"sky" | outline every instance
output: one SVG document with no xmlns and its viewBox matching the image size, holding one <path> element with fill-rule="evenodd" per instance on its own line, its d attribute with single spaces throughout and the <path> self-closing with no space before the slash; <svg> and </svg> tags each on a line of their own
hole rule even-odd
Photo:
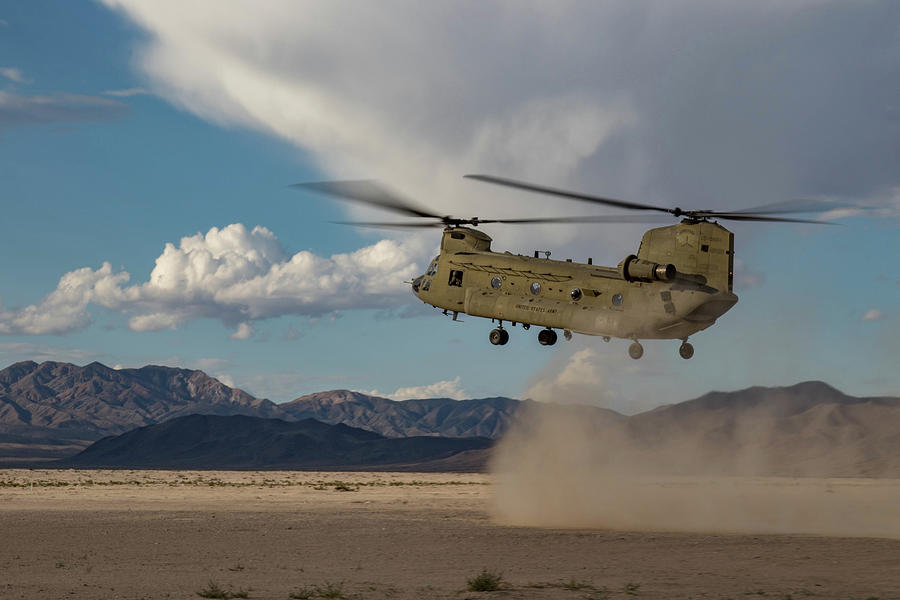
<svg viewBox="0 0 900 600">
<path fill-rule="evenodd" d="M 592 403 L 632 413 L 708 392 L 820 379 L 852 395 L 900 395 L 900 4 L 893 2 L 762 1 L 448 2 L 204 2 L 105 0 L 101 2 L 0 2 L 0 347 L 0 363 L 52 360 L 129 367 L 158 364 L 198 369 L 277 403 L 325 389 L 354 389 L 397 398 L 503 396 Z M 439 230 L 411 233 L 337 226 L 335 220 L 394 217 L 288 188 L 301 181 L 373 178 L 440 214 L 502 218 L 585 215 L 586 205 L 498 188 L 462 178 L 465 173 L 484 173 L 662 206 L 725 210 L 801 198 L 832 200 L 847 207 L 824 215 L 839 226 L 734 223 L 738 304 L 713 327 L 690 338 L 697 352 L 689 362 L 677 356 L 678 341 L 647 341 L 641 361 L 627 358 L 628 341 L 579 336 L 550 348 L 537 345 L 536 332 L 515 329 L 504 348 L 488 344 L 489 321 L 468 316 L 455 323 L 418 301 L 404 282 L 424 271 L 439 244 Z M 552 250 L 553 256 L 613 265 L 636 250 L 645 226 L 573 224 L 484 228 L 500 251 Z"/>
</svg>

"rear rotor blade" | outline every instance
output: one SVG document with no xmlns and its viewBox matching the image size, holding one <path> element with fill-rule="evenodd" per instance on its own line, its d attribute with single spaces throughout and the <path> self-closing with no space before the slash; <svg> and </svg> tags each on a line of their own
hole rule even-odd
<svg viewBox="0 0 900 600">
<path fill-rule="evenodd" d="M 651 210 L 675 214 L 675 210 L 667 208 L 630 202 L 558 189 L 489 175 L 469 174 L 464 177 L 498 185 L 519 189 L 531 192 L 552 195 L 582 201 L 636 210 Z"/>
<path fill-rule="evenodd" d="M 388 190 L 373 180 L 354 180 L 350 181 L 329 181 L 298 183 L 289 187 L 300 190 L 308 190 L 359 203 L 381 207 L 396 212 L 413 216 L 442 219 L 441 215 L 436 214 L 427 209 L 421 208 L 403 197 Z"/>
<path fill-rule="evenodd" d="M 769 204 L 752 208 L 730 211 L 726 211 L 730 214 L 778 214 L 801 213 L 823 212 L 844 206 L 840 204 L 832 201 L 812 199 L 795 199 L 787 201 Z"/>
<path fill-rule="evenodd" d="M 800 219 L 749 214 L 733 213 L 721 213 L 705 211 L 699 211 L 697 212 L 691 212 L 690 216 L 694 218 L 709 218 L 738 221 L 775 222 L 801 223 L 833 225 L 839 225 L 839 223 L 819 220 Z"/>
</svg>

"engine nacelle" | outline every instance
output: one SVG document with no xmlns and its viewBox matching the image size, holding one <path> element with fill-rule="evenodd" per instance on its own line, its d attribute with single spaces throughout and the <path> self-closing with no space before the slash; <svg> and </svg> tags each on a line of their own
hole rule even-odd
<svg viewBox="0 0 900 600">
<path fill-rule="evenodd" d="M 630 255 L 618 264 L 618 272 L 625 280 L 630 282 L 637 281 L 671 281 L 675 279 L 677 275 L 676 267 L 672 264 L 660 264 L 640 259 L 634 255 Z"/>
</svg>

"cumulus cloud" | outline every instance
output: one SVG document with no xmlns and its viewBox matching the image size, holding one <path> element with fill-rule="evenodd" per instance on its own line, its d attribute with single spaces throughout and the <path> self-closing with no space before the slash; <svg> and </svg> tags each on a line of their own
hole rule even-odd
<svg viewBox="0 0 900 600">
<path fill-rule="evenodd" d="M 76 94 L 61 93 L 50 95 L 38 95 L 30 96 L 0 91 L 0 128 L 18 125 L 26 125 L 73 122 L 98 122 L 121 116 L 128 111 L 128 105 L 112 99 Z"/>
<path fill-rule="evenodd" d="M 99 269 L 93 270 L 88 267 L 79 269 L 66 274 L 60 279 L 56 289 L 38 303 L 18 310 L 8 310 L 0 306 L 0 334 L 19 335 L 66 334 L 83 328 L 91 321 L 87 308 L 90 303 L 111 306 L 118 304 L 122 297 L 122 285 L 128 281 L 129 276 L 126 272 L 113 273 L 110 263 L 104 263 Z"/>
<path fill-rule="evenodd" d="M 208 232 L 182 238 L 178 245 L 167 243 L 147 282 L 128 286 L 130 275 L 124 271 L 114 273 L 110 264 L 105 262 L 99 269 L 82 268 L 61 277 L 56 289 L 38 303 L 16 310 L 0 308 L 0 334 L 32 335 L 69 333 L 85 327 L 90 321 L 89 305 L 96 305 L 129 314 L 129 327 L 136 331 L 174 329 L 186 322 L 201 318 L 215 318 L 236 329 L 233 339 L 247 339 L 253 334 L 252 321 L 291 314 L 317 316 L 344 309 L 388 307 L 407 297 L 410 289 L 402 283 L 420 272 L 415 260 L 423 251 L 414 241 L 406 244 L 390 240 L 383 240 L 354 252 L 322 257 L 305 250 L 289 256 L 274 234 L 263 226 L 249 229 L 240 223 L 221 228 L 212 227 Z"/>
<path fill-rule="evenodd" d="M 413 399 L 436 398 L 448 398 L 458 400 L 468 399 L 472 396 L 462 388 L 460 382 L 460 377 L 458 376 L 451 380 L 445 380 L 426 385 L 416 386 L 402 387 L 392 393 L 383 393 L 376 390 L 366 390 L 361 392 L 366 394 L 400 401 Z"/>
<path fill-rule="evenodd" d="M 887 316 L 880 310 L 875 308 L 871 308 L 865 313 L 862 318 L 863 321 L 876 321 L 884 319 Z"/>
<path fill-rule="evenodd" d="M 606 368 L 597 352 L 590 348 L 584 348 L 573 353 L 559 370 L 545 375 L 533 384 L 525 393 L 526 398 L 542 402 L 592 404 L 606 404 L 608 392 L 606 388 Z"/>
</svg>

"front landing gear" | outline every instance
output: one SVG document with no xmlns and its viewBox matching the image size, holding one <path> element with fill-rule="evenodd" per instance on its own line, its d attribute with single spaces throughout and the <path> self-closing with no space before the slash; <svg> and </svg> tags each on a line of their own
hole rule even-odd
<svg viewBox="0 0 900 600">
<path fill-rule="evenodd" d="M 496 328 L 491 331 L 489 335 L 489 339 L 492 345 L 505 345 L 509 340 L 509 333 L 504 329 L 500 328 Z"/>
<path fill-rule="evenodd" d="M 694 354 L 694 349 L 692 344 L 688 343 L 686 338 L 684 339 L 679 349 L 680 356 L 684 359 L 690 359 Z"/>
<path fill-rule="evenodd" d="M 640 359 L 643 355 L 643 348 L 641 344 L 636 340 L 628 347 L 628 352 L 630 357 L 635 360 Z"/>
</svg>

